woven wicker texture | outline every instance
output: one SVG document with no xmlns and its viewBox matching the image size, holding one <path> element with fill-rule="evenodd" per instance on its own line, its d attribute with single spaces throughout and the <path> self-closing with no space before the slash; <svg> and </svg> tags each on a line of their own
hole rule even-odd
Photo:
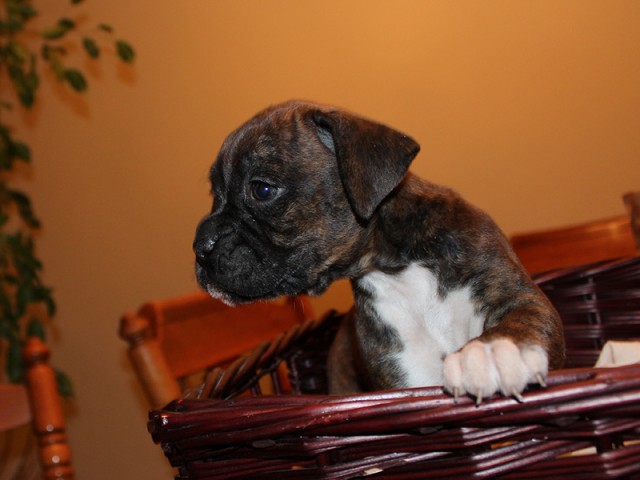
<svg viewBox="0 0 640 480">
<path fill-rule="evenodd" d="M 640 338 L 640 258 L 634 257 L 627 259 L 607 261 L 581 267 L 555 271 L 540 275 L 535 279 L 542 289 L 555 305 L 563 320 L 567 350 L 567 358 L 566 367 L 587 366 L 594 365 L 602 348 L 607 340 L 626 340 Z"/>
<path fill-rule="evenodd" d="M 217 369 L 210 373 L 205 383 L 183 399 L 150 414 L 149 427 L 155 441 L 162 443 L 166 456 L 179 469 L 178 479 L 302 479 L 311 478 L 342 479 L 368 477 L 379 479 L 456 478 L 557 478 L 570 475 L 579 478 L 640 478 L 640 365 L 606 369 L 581 368 L 550 373 L 547 388 L 533 387 L 525 392 L 523 402 L 497 396 L 479 406 L 465 397 L 456 402 L 439 388 L 424 388 L 346 396 L 327 396 L 324 366 L 327 347 L 342 317 L 332 313 L 323 319 L 307 323 L 252 351 L 225 370 Z M 580 364 L 593 356 L 603 339 L 640 337 L 639 279 L 640 260 L 636 258 L 545 274 L 536 280 L 558 307 L 568 328 L 569 363 Z M 265 377 L 276 393 L 292 390 L 293 394 L 261 395 Z M 288 378 L 281 374 L 286 363 Z"/>
</svg>

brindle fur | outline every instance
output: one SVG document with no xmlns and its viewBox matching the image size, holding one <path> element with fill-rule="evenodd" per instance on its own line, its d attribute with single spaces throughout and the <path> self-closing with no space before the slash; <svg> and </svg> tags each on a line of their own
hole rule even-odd
<svg viewBox="0 0 640 480">
<path fill-rule="evenodd" d="M 227 137 L 211 172 L 214 200 L 212 212 L 199 225 L 194 246 L 197 256 L 197 274 L 200 284 L 212 294 L 232 303 L 303 293 L 320 294 L 337 278 L 352 278 L 356 311 L 341 333 L 334 351 L 351 358 L 349 369 L 333 360 L 330 369 L 346 372 L 346 382 L 352 390 L 403 387 L 403 373 L 388 354 L 403 348 L 393 328 L 379 320 L 369 294 L 358 283 L 365 274 L 376 270 L 389 273 L 399 272 L 415 261 L 436 274 L 442 299 L 451 291 L 465 286 L 471 289 L 474 308 L 486 318 L 481 340 L 501 336 L 540 345 L 549 355 L 549 367 L 558 368 L 563 364 L 564 350 L 560 321 L 556 311 L 526 273 L 499 228 L 484 212 L 466 202 L 452 190 L 423 180 L 406 171 L 420 148 L 411 138 L 387 127 L 333 108 L 302 102 L 291 102 L 264 110 Z M 267 202 L 256 201 L 248 190 L 251 180 L 262 180 L 278 187 L 278 196 Z"/>
</svg>

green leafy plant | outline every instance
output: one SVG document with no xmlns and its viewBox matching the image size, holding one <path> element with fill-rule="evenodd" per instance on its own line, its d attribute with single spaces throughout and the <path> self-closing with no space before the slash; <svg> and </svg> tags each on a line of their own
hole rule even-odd
<svg viewBox="0 0 640 480">
<path fill-rule="evenodd" d="M 113 28 L 106 24 L 99 24 L 88 30 L 70 14 L 43 28 L 36 25 L 39 13 L 34 0 L 0 0 L 0 134 L 0 339 L 6 347 L 6 375 L 10 382 L 23 382 L 24 370 L 21 354 L 25 339 L 30 336 L 45 338 L 45 323 L 55 315 L 56 307 L 51 288 L 42 282 L 42 264 L 36 255 L 34 238 L 40 228 L 40 223 L 34 212 L 29 196 L 15 187 L 16 180 L 24 170 L 22 165 L 31 163 L 31 149 L 14 135 L 16 128 L 4 121 L 10 109 L 29 109 L 34 105 L 42 78 L 54 78 L 76 92 L 84 92 L 88 87 L 87 77 L 80 68 L 67 66 L 73 54 L 87 55 L 90 61 L 97 61 L 103 53 L 110 53 L 124 62 L 132 63 L 136 54 L 128 42 L 115 37 Z M 58 370 L 58 386 L 63 395 L 72 395 L 71 383 L 65 374 Z M 69 10 L 73 11 L 83 0 L 70 0 Z M 54 75 L 44 75 L 44 69 L 49 69 Z"/>
</svg>

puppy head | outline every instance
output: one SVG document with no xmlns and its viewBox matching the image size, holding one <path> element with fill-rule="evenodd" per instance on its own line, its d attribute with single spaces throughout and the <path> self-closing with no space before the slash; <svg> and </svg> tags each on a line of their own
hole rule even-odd
<svg viewBox="0 0 640 480">
<path fill-rule="evenodd" d="M 211 170 L 211 181 L 214 200 L 212 212 L 199 223 L 194 243 L 198 282 L 212 295 L 230 303 L 236 303 L 302 293 L 321 294 L 335 278 L 359 274 L 368 237 L 368 232 L 377 208 L 402 180 L 420 147 L 411 138 L 380 124 L 331 108 L 304 102 L 290 102 L 263 110 L 231 134 L 225 141 Z"/>
</svg>

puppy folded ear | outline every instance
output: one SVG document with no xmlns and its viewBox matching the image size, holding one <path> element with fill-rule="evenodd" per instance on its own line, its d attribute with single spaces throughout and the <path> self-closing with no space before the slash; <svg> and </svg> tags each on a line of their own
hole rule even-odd
<svg viewBox="0 0 640 480">
<path fill-rule="evenodd" d="M 331 111 L 316 110 L 311 114 L 317 130 L 320 141 L 335 154 L 341 179 L 348 198 L 355 213 L 362 219 L 369 220 L 378 206 L 384 199 L 403 179 L 411 162 L 421 147 L 411 138 L 384 125 L 337 110 Z"/>
</svg>

